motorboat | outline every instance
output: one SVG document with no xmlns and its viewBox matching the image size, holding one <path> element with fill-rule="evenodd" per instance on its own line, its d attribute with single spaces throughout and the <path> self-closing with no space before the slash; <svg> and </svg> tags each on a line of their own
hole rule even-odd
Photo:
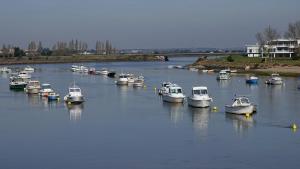
<svg viewBox="0 0 300 169">
<path fill-rule="evenodd" d="M 258 77 L 254 76 L 249 76 L 251 77 L 246 78 L 246 83 L 249 84 L 257 84 L 258 82 Z"/>
<path fill-rule="evenodd" d="M 127 75 L 122 73 L 121 75 L 120 73 L 118 80 L 116 82 L 117 85 L 128 85 L 128 76 Z"/>
<path fill-rule="evenodd" d="M 170 82 L 163 82 L 160 89 L 158 90 L 158 94 L 161 95 L 165 94 L 169 92 L 169 87 L 173 84 Z"/>
<path fill-rule="evenodd" d="M 27 83 L 23 78 L 17 77 L 16 76 L 14 77 L 9 78 L 11 79 L 9 85 L 10 89 L 13 90 L 24 90 L 24 89 L 27 85 Z"/>
<path fill-rule="evenodd" d="M 69 93 L 64 97 L 64 101 L 68 103 L 69 104 L 79 104 L 84 102 L 84 98 L 82 94 L 81 90 L 77 85 L 76 87 L 75 83 L 70 87 L 69 88 Z"/>
<path fill-rule="evenodd" d="M 53 93 L 54 91 L 51 87 L 51 85 L 47 83 L 41 85 L 41 90 L 39 92 L 40 96 L 44 97 L 48 97 L 49 93 Z"/>
<path fill-rule="evenodd" d="M 38 94 L 41 88 L 40 83 L 39 81 L 35 80 L 30 80 L 27 85 L 25 89 L 25 92 L 29 94 Z"/>
<path fill-rule="evenodd" d="M 27 66 L 26 66 L 23 71 L 30 73 L 34 73 L 35 69 L 33 67 Z"/>
<path fill-rule="evenodd" d="M 267 79 L 265 83 L 267 84 L 274 85 L 279 85 L 283 84 L 283 80 L 280 76 L 279 74 L 275 73 L 271 74 L 271 76 L 268 80 Z"/>
<path fill-rule="evenodd" d="M 81 66 L 76 65 L 72 65 L 71 70 L 73 72 L 75 72 L 79 70 L 80 68 L 79 67 Z"/>
<path fill-rule="evenodd" d="M 226 105 L 225 108 L 225 112 L 227 113 L 236 114 L 240 115 L 251 114 L 255 111 L 256 111 L 256 106 L 251 103 L 250 102 L 248 98 L 244 96 L 238 96 L 240 97 L 235 97 L 234 101 L 233 101 L 232 105 Z"/>
<path fill-rule="evenodd" d="M 109 73 L 108 69 L 106 68 L 102 68 L 101 70 L 97 71 L 97 74 L 104 75 L 108 75 Z"/>
<path fill-rule="evenodd" d="M 128 82 L 128 84 L 133 84 L 135 80 L 135 78 L 133 74 L 127 74 Z"/>
<path fill-rule="evenodd" d="M 54 92 L 50 92 L 48 95 L 48 101 L 58 101 L 60 99 L 60 95 L 57 93 L 53 91 Z"/>
<path fill-rule="evenodd" d="M 21 71 L 20 73 L 19 71 L 18 77 L 22 78 L 23 79 L 27 80 L 31 79 L 31 75 L 27 72 L 25 71 Z"/>
<path fill-rule="evenodd" d="M 175 84 L 172 84 L 169 88 L 169 92 L 162 95 L 162 97 L 163 101 L 173 103 L 183 103 L 185 98 L 185 95 L 184 95 L 181 87 Z"/>
<path fill-rule="evenodd" d="M 192 95 L 188 97 L 188 105 L 192 107 L 199 107 L 201 108 L 210 107 L 211 101 L 212 103 L 212 98 L 208 95 L 208 91 L 207 87 L 203 86 L 198 86 L 200 87 L 193 87 L 192 90 Z"/>
<path fill-rule="evenodd" d="M 84 73 L 88 73 L 89 71 L 90 70 L 86 67 L 81 65 L 82 66 L 72 65 L 71 70 L 73 72 Z"/>
<path fill-rule="evenodd" d="M 221 70 L 218 75 L 217 78 L 217 80 L 229 80 L 230 78 L 230 74 L 225 70 Z"/>
<path fill-rule="evenodd" d="M 144 85 L 144 77 L 142 76 L 140 76 L 134 80 L 133 87 L 143 87 Z"/>
<path fill-rule="evenodd" d="M 115 78 L 116 72 L 114 71 L 108 71 L 110 72 L 106 75 L 111 78 Z"/>
</svg>

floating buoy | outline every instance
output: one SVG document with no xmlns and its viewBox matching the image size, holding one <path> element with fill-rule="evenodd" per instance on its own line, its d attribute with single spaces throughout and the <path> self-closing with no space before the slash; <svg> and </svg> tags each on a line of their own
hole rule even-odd
<svg viewBox="0 0 300 169">
<path fill-rule="evenodd" d="M 294 122 L 291 126 L 292 129 L 295 130 L 297 129 L 297 126 Z"/>
<path fill-rule="evenodd" d="M 68 102 L 69 106 L 71 103 L 72 102 Z"/>
<path fill-rule="evenodd" d="M 215 106 L 212 108 L 213 112 L 217 112 L 218 110 L 219 109 Z"/>
<path fill-rule="evenodd" d="M 60 98 L 57 98 L 58 101 L 60 101 Z"/>
<path fill-rule="evenodd" d="M 245 115 L 247 119 L 248 118 L 251 116 L 250 113 L 246 113 Z"/>
<path fill-rule="evenodd" d="M 155 86 L 154 88 L 155 92 L 157 89 Z"/>
</svg>

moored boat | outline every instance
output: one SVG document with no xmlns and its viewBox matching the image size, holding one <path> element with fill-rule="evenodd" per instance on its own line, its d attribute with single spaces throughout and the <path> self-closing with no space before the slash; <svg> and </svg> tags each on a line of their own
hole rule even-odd
<svg viewBox="0 0 300 169">
<path fill-rule="evenodd" d="M 108 75 L 109 73 L 108 69 L 106 68 L 102 68 L 101 70 L 97 71 L 97 74 L 104 75 Z"/>
<path fill-rule="evenodd" d="M 122 73 L 121 75 L 120 73 L 118 80 L 116 82 L 117 85 L 128 85 L 128 76 L 127 75 Z"/>
<path fill-rule="evenodd" d="M 27 80 L 31 79 L 31 75 L 29 73 L 25 71 L 21 71 L 20 73 L 19 71 L 18 77 L 23 78 L 21 79 Z"/>
<path fill-rule="evenodd" d="M 144 77 L 142 76 L 140 76 L 134 80 L 133 87 L 143 87 L 144 85 Z"/>
<path fill-rule="evenodd" d="M 275 73 L 271 74 L 271 76 L 268 80 L 267 79 L 265 83 L 267 84 L 274 85 L 282 85 L 283 84 L 283 80 L 280 76 L 279 74 Z"/>
<path fill-rule="evenodd" d="M 27 85 L 25 89 L 25 92 L 29 94 L 38 94 L 41 88 L 40 83 L 39 81 L 35 80 L 30 80 Z"/>
<path fill-rule="evenodd" d="M 169 88 L 169 92 L 165 94 L 162 95 L 162 97 L 163 101 L 173 103 L 183 103 L 185 98 L 185 95 L 184 95 L 181 87 L 175 84 L 172 84 Z"/>
<path fill-rule="evenodd" d="M 192 95 L 188 97 L 188 105 L 192 107 L 197 107 L 201 108 L 210 107 L 211 101 L 212 103 L 212 99 L 208 94 L 208 90 L 206 86 L 201 86 L 197 87 L 193 87 L 192 90 Z"/>
<path fill-rule="evenodd" d="M 110 72 L 106 75 L 111 78 L 115 78 L 116 72 L 114 71 L 108 71 Z"/>
<path fill-rule="evenodd" d="M 58 101 L 60 99 L 60 95 L 57 93 L 53 91 L 54 92 L 50 92 L 48 95 L 48 101 Z"/>
<path fill-rule="evenodd" d="M 34 73 L 35 69 L 34 68 L 30 66 L 26 66 L 23 71 L 30 73 Z"/>
<path fill-rule="evenodd" d="M 232 105 L 226 105 L 225 108 L 225 112 L 227 113 L 236 114 L 240 115 L 251 114 L 255 111 L 256 111 L 256 106 L 255 106 L 251 103 L 250 102 L 248 98 L 244 96 L 238 96 L 240 97 L 236 97 L 233 102 Z"/>
<path fill-rule="evenodd" d="M 69 104 L 79 104 L 84 102 L 84 98 L 82 94 L 81 90 L 77 85 L 76 87 L 75 83 L 70 87 L 69 88 L 69 93 L 64 97 L 64 101 L 68 103 Z"/>
<path fill-rule="evenodd" d="M 230 78 L 230 77 L 229 73 L 225 70 L 221 70 L 218 75 L 217 78 L 217 80 L 229 80 Z"/>
<path fill-rule="evenodd" d="M 258 82 L 258 77 L 254 76 L 251 76 L 247 78 L 246 81 L 247 84 L 257 84 Z"/>
<path fill-rule="evenodd" d="M 52 90 L 54 89 L 52 89 L 50 84 L 46 83 L 45 83 L 41 85 L 41 90 L 39 91 L 39 95 L 43 97 L 48 97 L 49 93 L 55 92 Z"/>
<path fill-rule="evenodd" d="M 170 82 L 164 82 L 161 84 L 161 88 L 158 90 L 158 94 L 161 95 L 165 94 L 169 92 L 169 87 L 173 84 Z"/>
<path fill-rule="evenodd" d="M 13 90 L 23 90 L 24 92 L 24 89 L 27 85 L 27 83 L 23 78 L 17 77 L 11 77 L 10 80 L 11 78 L 9 85 L 10 89 Z"/>
</svg>

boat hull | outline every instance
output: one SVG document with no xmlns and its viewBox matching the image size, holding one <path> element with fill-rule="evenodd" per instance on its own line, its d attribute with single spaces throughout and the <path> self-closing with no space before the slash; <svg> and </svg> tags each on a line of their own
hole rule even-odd
<svg viewBox="0 0 300 169">
<path fill-rule="evenodd" d="M 258 84 L 258 80 L 256 79 L 247 79 L 246 82 L 248 84 Z"/>
<path fill-rule="evenodd" d="M 184 97 L 174 97 L 167 95 L 162 95 L 162 97 L 163 101 L 173 103 L 183 103 L 184 101 Z"/>
<path fill-rule="evenodd" d="M 54 95 L 52 96 L 48 96 L 48 101 L 55 101 L 59 100 L 59 96 L 58 95 Z"/>
<path fill-rule="evenodd" d="M 128 85 L 128 81 L 123 81 L 119 80 L 115 83 L 118 85 Z"/>
<path fill-rule="evenodd" d="M 41 88 L 26 88 L 26 92 L 29 94 L 38 94 L 40 89 Z"/>
<path fill-rule="evenodd" d="M 11 90 L 23 90 L 23 92 L 25 87 L 26 89 L 27 84 L 10 84 L 10 86 L 9 86 Z"/>
<path fill-rule="evenodd" d="M 254 107 L 253 105 L 243 106 L 227 106 L 229 105 L 225 106 L 225 111 L 226 113 L 235 114 L 241 115 L 248 114 L 252 114 L 254 111 Z"/>
<path fill-rule="evenodd" d="M 192 107 L 204 108 L 209 107 L 210 107 L 211 101 L 211 99 L 207 100 L 209 99 L 204 100 L 194 99 L 189 97 L 188 100 L 188 105 Z"/>
<path fill-rule="evenodd" d="M 71 104 L 79 104 L 84 102 L 84 98 L 81 96 L 68 96 L 68 95 L 64 97 L 64 101 Z"/>
</svg>

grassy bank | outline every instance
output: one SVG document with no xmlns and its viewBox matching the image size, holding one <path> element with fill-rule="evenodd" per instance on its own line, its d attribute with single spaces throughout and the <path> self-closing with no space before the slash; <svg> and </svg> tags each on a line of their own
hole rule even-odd
<svg viewBox="0 0 300 169">
<path fill-rule="evenodd" d="M 12 58 L 0 58 L 0 64 L 2 65 L 23 64 L 42 64 L 61 63 L 70 63 L 91 62 L 104 62 L 125 61 L 158 61 L 157 57 L 153 56 L 145 55 L 76 55 L 72 56 L 38 56 L 32 57 Z"/>
<path fill-rule="evenodd" d="M 270 75 L 270 74 L 275 72 L 279 73 L 284 76 L 299 76 L 300 74 L 300 60 L 293 60 L 289 58 L 275 58 L 277 59 L 271 58 L 264 59 L 260 58 L 251 58 L 239 55 L 231 55 L 230 57 L 226 56 L 221 58 L 213 59 L 206 59 L 200 58 L 194 63 L 188 66 L 188 67 L 192 67 L 200 69 L 215 69 L 217 70 L 229 68 L 239 70 L 239 72 L 244 73 L 252 73 L 262 75 Z"/>
</svg>

